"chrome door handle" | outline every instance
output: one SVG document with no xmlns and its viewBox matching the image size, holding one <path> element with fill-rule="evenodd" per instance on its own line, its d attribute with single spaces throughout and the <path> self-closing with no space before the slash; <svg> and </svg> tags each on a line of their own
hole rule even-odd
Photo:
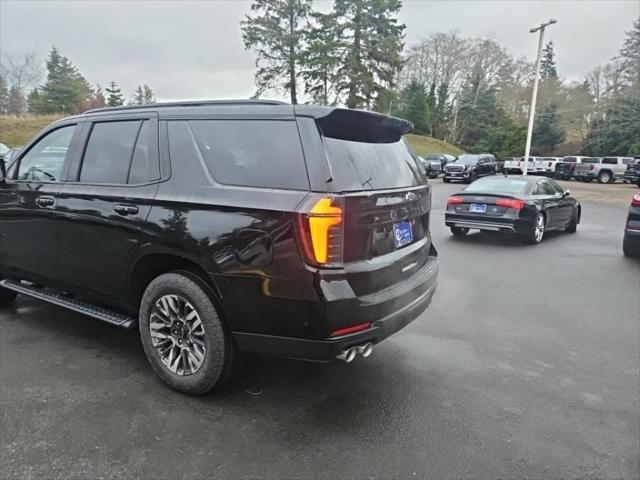
<svg viewBox="0 0 640 480">
<path fill-rule="evenodd" d="M 50 197 L 37 197 L 35 201 L 38 206 L 43 207 L 48 207 L 53 206 L 55 202 L 54 198 Z"/>
<path fill-rule="evenodd" d="M 137 214 L 139 211 L 138 207 L 133 206 L 129 205 L 114 205 L 113 207 L 113 211 L 123 216 Z"/>
</svg>

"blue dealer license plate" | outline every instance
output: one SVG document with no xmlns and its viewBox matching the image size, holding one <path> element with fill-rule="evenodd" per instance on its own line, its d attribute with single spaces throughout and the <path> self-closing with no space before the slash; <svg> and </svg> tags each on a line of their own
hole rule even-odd
<svg viewBox="0 0 640 480">
<path fill-rule="evenodd" d="M 470 206 L 470 212 L 473 213 L 486 213 L 487 204 L 473 204 L 473 202 Z"/>
<path fill-rule="evenodd" d="M 410 222 L 399 222 L 401 223 L 394 224 L 393 228 L 395 247 L 399 248 L 408 244 L 412 242 L 413 238 L 412 231 L 412 226 Z"/>
</svg>

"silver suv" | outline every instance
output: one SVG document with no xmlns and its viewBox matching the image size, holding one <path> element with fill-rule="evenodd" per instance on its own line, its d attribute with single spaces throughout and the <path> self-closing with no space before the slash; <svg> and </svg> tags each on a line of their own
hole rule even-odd
<svg viewBox="0 0 640 480">
<path fill-rule="evenodd" d="M 574 175 L 577 180 L 588 182 L 597 179 L 599 183 L 612 183 L 619 179 L 623 178 L 627 169 L 627 165 L 633 162 L 633 157 L 604 157 L 597 162 L 589 163 L 583 162 L 575 167 Z"/>
</svg>

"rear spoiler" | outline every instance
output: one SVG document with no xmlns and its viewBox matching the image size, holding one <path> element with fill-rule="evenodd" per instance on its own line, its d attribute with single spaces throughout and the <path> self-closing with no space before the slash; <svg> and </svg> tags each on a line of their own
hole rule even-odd
<svg viewBox="0 0 640 480">
<path fill-rule="evenodd" d="M 338 108 L 314 107 L 303 107 L 296 107 L 296 113 L 303 115 L 308 114 L 314 117 L 324 136 L 338 139 L 371 143 L 391 143 L 399 141 L 403 135 L 410 133 L 413 129 L 413 124 L 406 120 L 391 116 L 367 111 Z"/>
</svg>

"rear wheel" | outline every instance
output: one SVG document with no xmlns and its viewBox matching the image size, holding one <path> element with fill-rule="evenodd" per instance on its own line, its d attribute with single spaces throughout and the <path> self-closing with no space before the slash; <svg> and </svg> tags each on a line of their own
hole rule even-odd
<svg viewBox="0 0 640 480">
<path fill-rule="evenodd" d="M 450 181 L 450 179 L 449 179 L 445 177 L 444 179 L 443 177 L 443 182 L 445 183 L 449 183 Z"/>
<path fill-rule="evenodd" d="M 5 306 L 12 302 L 16 297 L 18 293 L 0 287 L 0 307 Z"/>
<path fill-rule="evenodd" d="M 525 236 L 526 241 L 531 244 L 537 244 L 541 242 L 544 236 L 546 226 L 544 214 L 538 213 L 534 222 L 532 230 L 529 234 Z"/>
<path fill-rule="evenodd" d="M 148 359 L 152 367 L 162 380 L 174 389 L 191 394 L 204 394 L 227 376 L 233 356 L 233 345 L 224 327 L 213 301 L 200 285 L 186 275 L 176 272 L 161 275 L 151 282 L 145 291 L 141 303 L 139 320 L 141 340 Z"/>
<path fill-rule="evenodd" d="M 623 241 L 623 250 L 624 256 L 629 257 L 640 257 L 640 247 L 637 245 L 633 245 L 629 237 L 625 235 Z"/>
<path fill-rule="evenodd" d="M 465 227 L 458 227 L 452 226 L 451 228 L 450 226 L 451 233 L 455 236 L 464 236 L 468 234 L 469 230 L 469 228 Z"/>
<path fill-rule="evenodd" d="M 429 173 L 429 177 L 430 179 L 434 179 L 439 175 L 435 172 L 431 172 Z"/>
<path fill-rule="evenodd" d="M 610 182 L 612 177 L 611 176 L 609 172 L 605 171 L 602 171 L 598 176 L 598 182 L 602 184 L 608 183 Z"/>
</svg>

